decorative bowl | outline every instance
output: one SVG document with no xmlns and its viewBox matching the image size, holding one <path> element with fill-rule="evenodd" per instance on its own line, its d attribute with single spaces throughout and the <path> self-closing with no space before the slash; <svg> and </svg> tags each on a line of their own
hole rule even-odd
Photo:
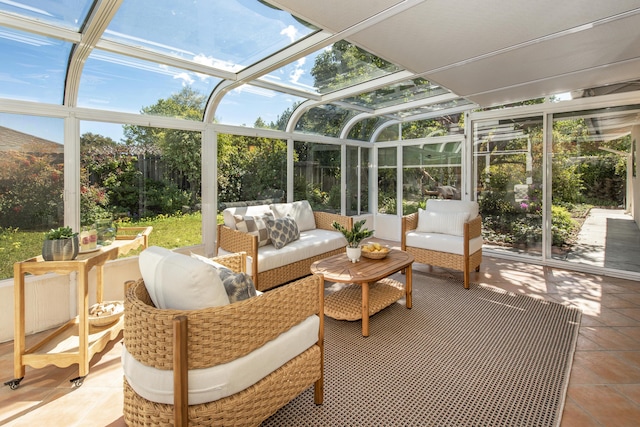
<svg viewBox="0 0 640 427">
<path fill-rule="evenodd" d="M 111 324 L 117 321 L 124 312 L 124 305 L 122 301 L 106 301 L 104 302 L 95 304 L 90 307 L 88 320 L 90 325 L 99 327 Z"/>
<path fill-rule="evenodd" d="M 383 247 L 382 250 L 374 251 L 368 251 L 362 250 L 361 256 L 371 259 L 382 259 L 386 257 L 390 251 L 390 249 L 386 247 Z"/>
</svg>

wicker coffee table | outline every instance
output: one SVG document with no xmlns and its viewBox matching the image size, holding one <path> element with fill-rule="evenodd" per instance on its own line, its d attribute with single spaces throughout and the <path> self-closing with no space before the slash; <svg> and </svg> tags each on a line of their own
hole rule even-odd
<svg viewBox="0 0 640 427">
<path fill-rule="evenodd" d="M 403 251 L 397 250 L 391 250 L 385 258 L 377 260 L 362 257 L 358 263 L 353 263 L 347 258 L 346 253 L 332 256 L 323 260 L 317 261 L 311 265 L 311 272 L 315 274 L 322 274 L 326 280 L 334 282 L 351 284 L 344 288 L 329 295 L 325 299 L 325 315 L 340 320 L 357 320 L 362 319 L 362 336 L 369 336 L 369 317 L 402 298 L 406 296 L 406 306 L 409 310 L 412 305 L 412 264 L 414 260 L 413 256 Z M 392 274 L 406 269 L 406 285 L 388 277 Z"/>
</svg>

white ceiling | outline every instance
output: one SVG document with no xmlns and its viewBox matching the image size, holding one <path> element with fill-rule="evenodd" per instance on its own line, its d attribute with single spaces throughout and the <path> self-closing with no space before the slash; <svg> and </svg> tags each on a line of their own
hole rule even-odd
<svg viewBox="0 0 640 427">
<path fill-rule="evenodd" d="M 292 0 L 269 0 L 273 4 L 332 33 L 345 32 L 345 38 L 371 52 L 448 89 L 482 106 L 489 106 L 640 79 L 640 0 L 593 1 L 589 0 L 500 0 L 481 1 L 457 0 L 327 0 L 319 2 Z"/>
</svg>

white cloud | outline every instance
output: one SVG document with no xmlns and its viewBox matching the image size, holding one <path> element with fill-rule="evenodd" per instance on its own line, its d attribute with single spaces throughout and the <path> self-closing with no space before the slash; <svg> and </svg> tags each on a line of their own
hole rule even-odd
<svg viewBox="0 0 640 427">
<path fill-rule="evenodd" d="M 236 64 L 226 61 L 219 60 L 213 57 L 202 54 L 197 54 L 199 55 L 194 56 L 193 61 L 197 63 L 226 71 L 233 72 L 239 71 L 242 67 Z"/>
<path fill-rule="evenodd" d="M 187 73 L 185 71 L 181 73 L 176 74 L 172 77 L 175 79 L 182 80 L 183 84 L 183 86 L 186 85 L 190 85 L 194 83 L 194 79 Z"/>
<path fill-rule="evenodd" d="M 297 68 L 296 68 L 289 74 L 289 78 L 290 82 L 294 84 L 298 84 L 299 79 L 303 76 L 305 72 L 303 69 Z"/>
<path fill-rule="evenodd" d="M 304 66 L 306 62 L 306 60 L 304 57 L 299 59 L 295 62 L 294 68 L 289 74 L 289 78 L 290 82 L 294 84 L 298 84 L 299 79 L 305 74 Z"/>
<path fill-rule="evenodd" d="M 293 43 L 297 38 L 298 34 L 299 34 L 297 30 L 293 25 L 289 25 L 289 26 L 283 29 L 280 33 L 280 35 L 284 35 L 289 38 L 290 42 Z"/>
</svg>

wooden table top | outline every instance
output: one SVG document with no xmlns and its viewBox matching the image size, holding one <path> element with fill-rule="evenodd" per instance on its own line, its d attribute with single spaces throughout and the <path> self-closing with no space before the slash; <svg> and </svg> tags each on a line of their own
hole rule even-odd
<svg viewBox="0 0 640 427">
<path fill-rule="evenodd" d="M 414 261 L 413 256 L 404 251 L 392 249 L 386 257 L 378 260 L 361 257 L 359 262 L 352 263 L 347 256 L 346 253 L 335 255 L 325 259 L 317 261 L 311 265 L 311 272 L 315 274 L 322 274 L 326 280 L 342 283 L 371 283 L 382 279 L 396 272 L 404 269 L 410 266 Z"/>
</svg>

